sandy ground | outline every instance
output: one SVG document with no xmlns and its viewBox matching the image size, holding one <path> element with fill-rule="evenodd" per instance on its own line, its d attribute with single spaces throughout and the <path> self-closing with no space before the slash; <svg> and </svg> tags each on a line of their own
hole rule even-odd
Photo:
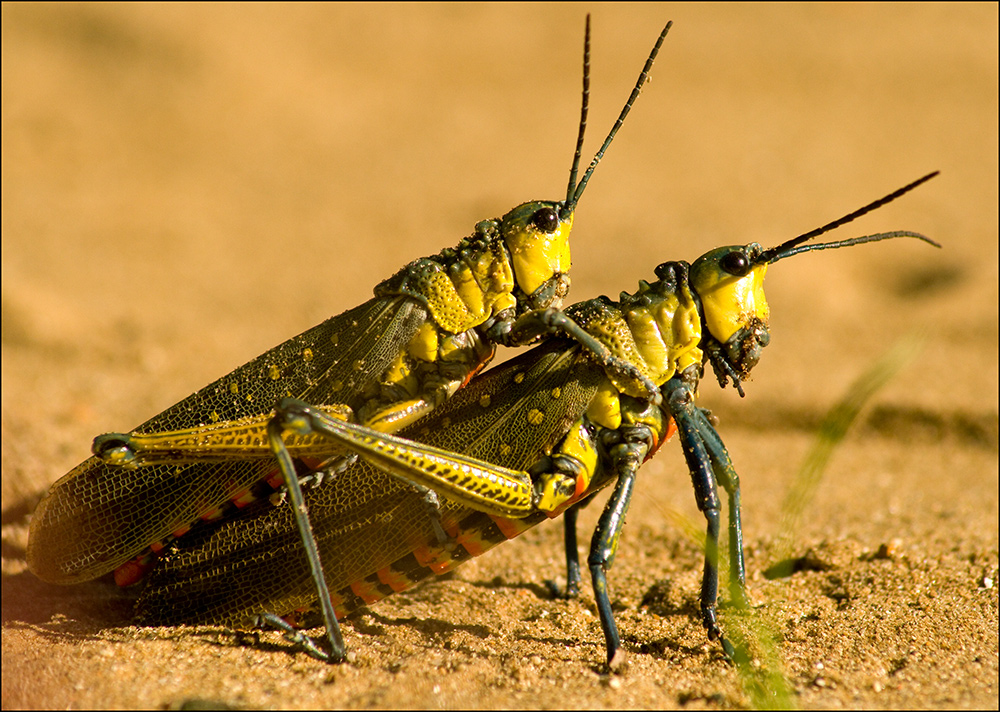
<svg viewBox="0 0 1000 712">
<path fill-rule="evenodd" d="M 997 5 L 671 6 L 55 6 L 3 4 L 3 708 L 165 707 L 200 701 L 240 707 L 597 707 L 706 708 L 785 704 L 814 708 L 997 707 L 998 661 Z M 367 298 L 372 286 L 407 261 L 454 244 L 477 223 L 527 199 L 562 196 L 576 131 L 584 14 L 594 13 L 590 152 L 612 122 L 663 22 L 675 20 L 649 85 L 580 203 L 574 234 L 573 301 L 630 289 L 664 259 L 692 259 L 713 246 L 757 240 L 769 246 L 828 221 L 937 168 L 941 177 L 837 235 L 906 228 L 932 235 L 945 249 L 902 241 L 796 258 L 771 269 L 772 342 L 743 400 L 706 380 L 702 402 L 714 410 L 742 478 L 747 560 L 756 623 L 723 610 L 724 626 L 760 639 L 755 665 L 736 670 L 705 639 L 695 611 L 702 557 L 680 521 L 700 523 L 676 443 L 645 466 L 611 580 L 630 665 L 621 674 L 605 674 L 601 633 L 588 585 L 580 601 L 552 601 L 543 581 L 562 576 L 559 522 L 543 526 L 440 579 L 384 602 L 344 624 L 353 662 L 333 668 L 290 651 L 276 633 L 249 648 L 223 628 L 132 628 L 127 603 L 107 581 L 65 589 L 40 583 L 23 564 L 29 516 L 45 487 L 86 456 L 95 433 L 129 428 L 280 341 Z M 812 564 L 792 576 L 770 580 L 762 573 L 778 559 L 783 506 L 824 416 L 897 341 L 917 336 L 923 349 L 876 396 L 837 450 L 794 535 L 789 553 Z"/>
</svg>

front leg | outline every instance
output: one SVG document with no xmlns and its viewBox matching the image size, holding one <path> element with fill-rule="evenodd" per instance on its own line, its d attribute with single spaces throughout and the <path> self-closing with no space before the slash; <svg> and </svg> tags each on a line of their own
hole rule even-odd
<svg viewBox="0 0 1000 712">
<path fill-rule="evenodd" d="M 580 326 L 562 310 L 550 308 L 529 312 L 523 315 L 510 325 L 502 337 L 497 337 L 497 341 L 506 345 L 524 345 L 536 341 L 543 336 L 565 336 L 577 341 L 608 374 L 633 385 L 640 392 L 644 398 L 655 405 L 661 403 L 661 395 L 657 385 L 634 364 L 613 354 L 608 347 Z"/>
<path fill-rule="evenodd" d="M 703 409 L 696 409 L 697 428 L 704 441 L 717 480 L 726 491 L 728 498 L 729 529 L 730 579 L 730 593 L 734 603 L 745 605 L 749 602 L 745 587 L 745 566 L 743 550 L 743 537 L 741 521 L 741 500 L 739 476 L 736 472 L 726 447 L 708 417 L 708 413 Z"/>
<path fill-rule="evenodd" d="M 725 636 L 718 622 L 717 606 L 718 594 L 718 545 L 720 526 L 720 507 L 714 470 L 712 453 L 721 442 L 702 412 L 694 404 L 693 389 L 689 379 L 679 376 L 670 380 L 664 387 L 668 410 L 677 424 L 682 446 L 692 479 L 698 507 L 706 519 L 705 561 L 701 595 L 701 607 L 703 623 L 711 640 L 719 640 L 727 656 L 732 660 L 736 650 Z M 735 568 L 737 576 L 742 580 L 742 547 L 740 546 L 739 563 Z M 741 544 L 741 533 L 736 538 L 737 544 Z M 738 506 L 738 489 L 735 494 L 735 502 Z"/>
</svg>

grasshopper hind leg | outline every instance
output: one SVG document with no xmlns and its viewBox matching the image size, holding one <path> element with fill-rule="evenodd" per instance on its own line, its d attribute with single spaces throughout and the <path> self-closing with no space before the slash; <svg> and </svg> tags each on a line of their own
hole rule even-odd
<svg viewBox="0 0 1000 712">
<path fill-rule="evenodd" d="M 324 662 L 339 662 L 347 657 L 337 659 L 330 653 L 324 651 L 308 636 L 301 630 L 297 628 L 279 616 L 270 613 L 266 613 L 259 616 L 258 625 L 260 629 L 276 629 L 284 633 L 286 640 L 296 645 L 309 655 Z"/>
<path fill-rule="evenodd" d="M 330 647 L 330 654 L 319 658 L 332 663 L 338 663 L 346 660 L 346 649 L 336 616 L 319 556 L 318 549 L 293 461 L 282 438 L 284 424 L 277 415 L 268 426 L 269 441 L 285 480 L 296 520 L 317 592 L 319 606 L 327 629 L 327 636 Z M 278 617 L 267 614 L 265 619 L 288 632 L 288 628 L 277 623 Z M 307 650 L 319 652 L 314 646 L 306 645 L 298 635 L 295 641 L 306 646 Z"/>
</svg>

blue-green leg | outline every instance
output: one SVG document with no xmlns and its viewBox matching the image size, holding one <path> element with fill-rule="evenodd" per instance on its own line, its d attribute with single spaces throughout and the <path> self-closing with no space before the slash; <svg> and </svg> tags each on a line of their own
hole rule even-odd
<svg viewBox="0 0 1000 712">
<path fill-rule="evenodd" d="M 563 595 L 567 598 L 574 598 L 579 595 L 581 584 L 581 574 L 577 536 L 577 523 L 579 510 L 582 505 L 577 504 L 567 510 L 563 516 L 565 545 L 566 551 L 567 575 L 566 587 Z"/>
<path fill-rule="evenodd" d="M 298 477 L 291 457 L 282 439 L 282 434 L 286 429 L 305 434 L 311 431 L 310 418 L 299 411 L 297 402 L 286 399 L 279 405 L 275 416 L 268 426 L 269 441 L 283 475 L 312 575 L 316 587 L 319 605 L 322 612 L 331 651 L 327 656 L 298 631 L 278 624 L 275 616 L 263 616 L 264 620 L 285 630 L 313 656 L 331 663 L 342 662 L 346 656 L 346 650 L 324 575 L 318 551 Z"/>
<path fill-rule="evenodd" d="M 717 432 L 708 419 L 706 410 L 698 409 L 700 422 L 698 429 L 705 441 L 717 481 L 726 490 L 728 498 L 730 573 L 730 593 L 735 603 L 743 604 L 747 602 L 745 587 L 745 565 L 743 553 L 743 539 L 741 521 L 740 488 L 739 477 L 735 470 L 728 452 Z"/>
<path fill-rule="evenodd" d="M 621 648 L 620 638 L 612 610 L 607 574 L 611 567 L 617 550 L 619 539 L 634 488 L 636 469 L 620 474 L 611 497 L 606 505 L 594 534 L 588 558 L 595 598 L 606 640 L 608 666 L 615 669 L 623 660 L 624 654 Z"/>
<path fill-rule="evenodd" d="M 695 406 L 692 387 L 681 375 L 672 379 L 663 388 L 669 410 L 677 425 L 684 453 L 692 479 L 697 504 L 706 519 L 705 561 L 701 595 L 701 607 L 703 623 L 711 640 L 719 640 L 730 659 L 735 653 L 733 646 L 725 637 L 718 622 L 717 608 L 718 592 L 718 543 L 720 528 L 720 504 L 717 492 L 715 464 L 719 464 L 721 470 L 722 454 L 728 460 L 720 439 L 703 412 Z M 738 489 L 727 471 L 724 479 L 732 487 L 729 506 L 738 505 Z M 734 528 L 731 517 L 730 540 L 738 545 L 742 542 L 737 519 Z M 740 553 L 735 575 L 742 579 L 742 557 Z"/>
<path fill-rule="evenodd" d="M 612 609 L 607 574 L 613 564 L 633 492 L 636 477 L 639 467 L 645 459 L 653 439 L 646 426 L 621 427 L 616 433 L 618 442 L 603 442 L 617 478 L 614 489 L 603 511 L 592 539 L 588 562 L 597 606 L 606 640 L 608 666 L 613 669 L 619 666 L 625 659 Z"/>
</svg>

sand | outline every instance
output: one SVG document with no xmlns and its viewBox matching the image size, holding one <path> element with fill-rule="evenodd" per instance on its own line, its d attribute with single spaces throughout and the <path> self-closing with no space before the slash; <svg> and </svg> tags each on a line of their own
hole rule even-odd
<svg viewBox="0 0 1000 712">
<path fill-rule="evenodd" d="M 112 708 L 217 705 L 284 708 L 717 707 L 996 708 L 998 665 L 997 5 L 608 6 L 64 6 L 3 4 L 3 708 Z M 441 579 L 385 601 L 343 625 L 352 661 L 334 668 L 291 651 L 278 634 L 262 634 L 256 646 L 222 628 L 134 628 L 127 600 L 106 580 L 68 588 L 41 583 L 24 566 L 29 516 L 47 486 L 88 455 L 93 435 L 131 427 L 277 343 L 367 298 L 373 285 L 413 258 L 437 252 L 519 202 L 562 195 L 577 128 L 584 14 L 594 13 L 589 155 L 610 125 L 664 21 L 676 21 L 644 93 L 580 202 L 573 238 L 573 301 L 634 289 L 660 261 L 693 258 L 717 245 L 756 241 L 770 246 L 840 216 L 934 169 L 942 176 L 835 236 L 905 228 L 931 235 L 945 248 L 900 241 L 796 258 L 773 266 L 767 278 L 773 338 L 742 399 L 707 378 L 701 390 L 741 475 L 751 618 L 723 607 L 725 629 L 755 639 L 753 665 L 732 667 L 702 632 L 696 611 L 703 555 L 686 529 L 702 527 L 677 443 L 644 466 L 610 582 L 629 664 L 609 675 L 589 584 L 578 601 L 552 600 L 544 581 L 562 578 L 561 524 L 552 521 Z M 824 417 L 895 344 L 917 340 L 918 351 L 870 401 L 836 450 L 783 549 L 783 509 Z M 792 576 L 770 579 L 764 573 L 786 554 L 806 564 Z M 600 511 L 596 504 L 581 517 L 585 541 Z"/>
</svg>

